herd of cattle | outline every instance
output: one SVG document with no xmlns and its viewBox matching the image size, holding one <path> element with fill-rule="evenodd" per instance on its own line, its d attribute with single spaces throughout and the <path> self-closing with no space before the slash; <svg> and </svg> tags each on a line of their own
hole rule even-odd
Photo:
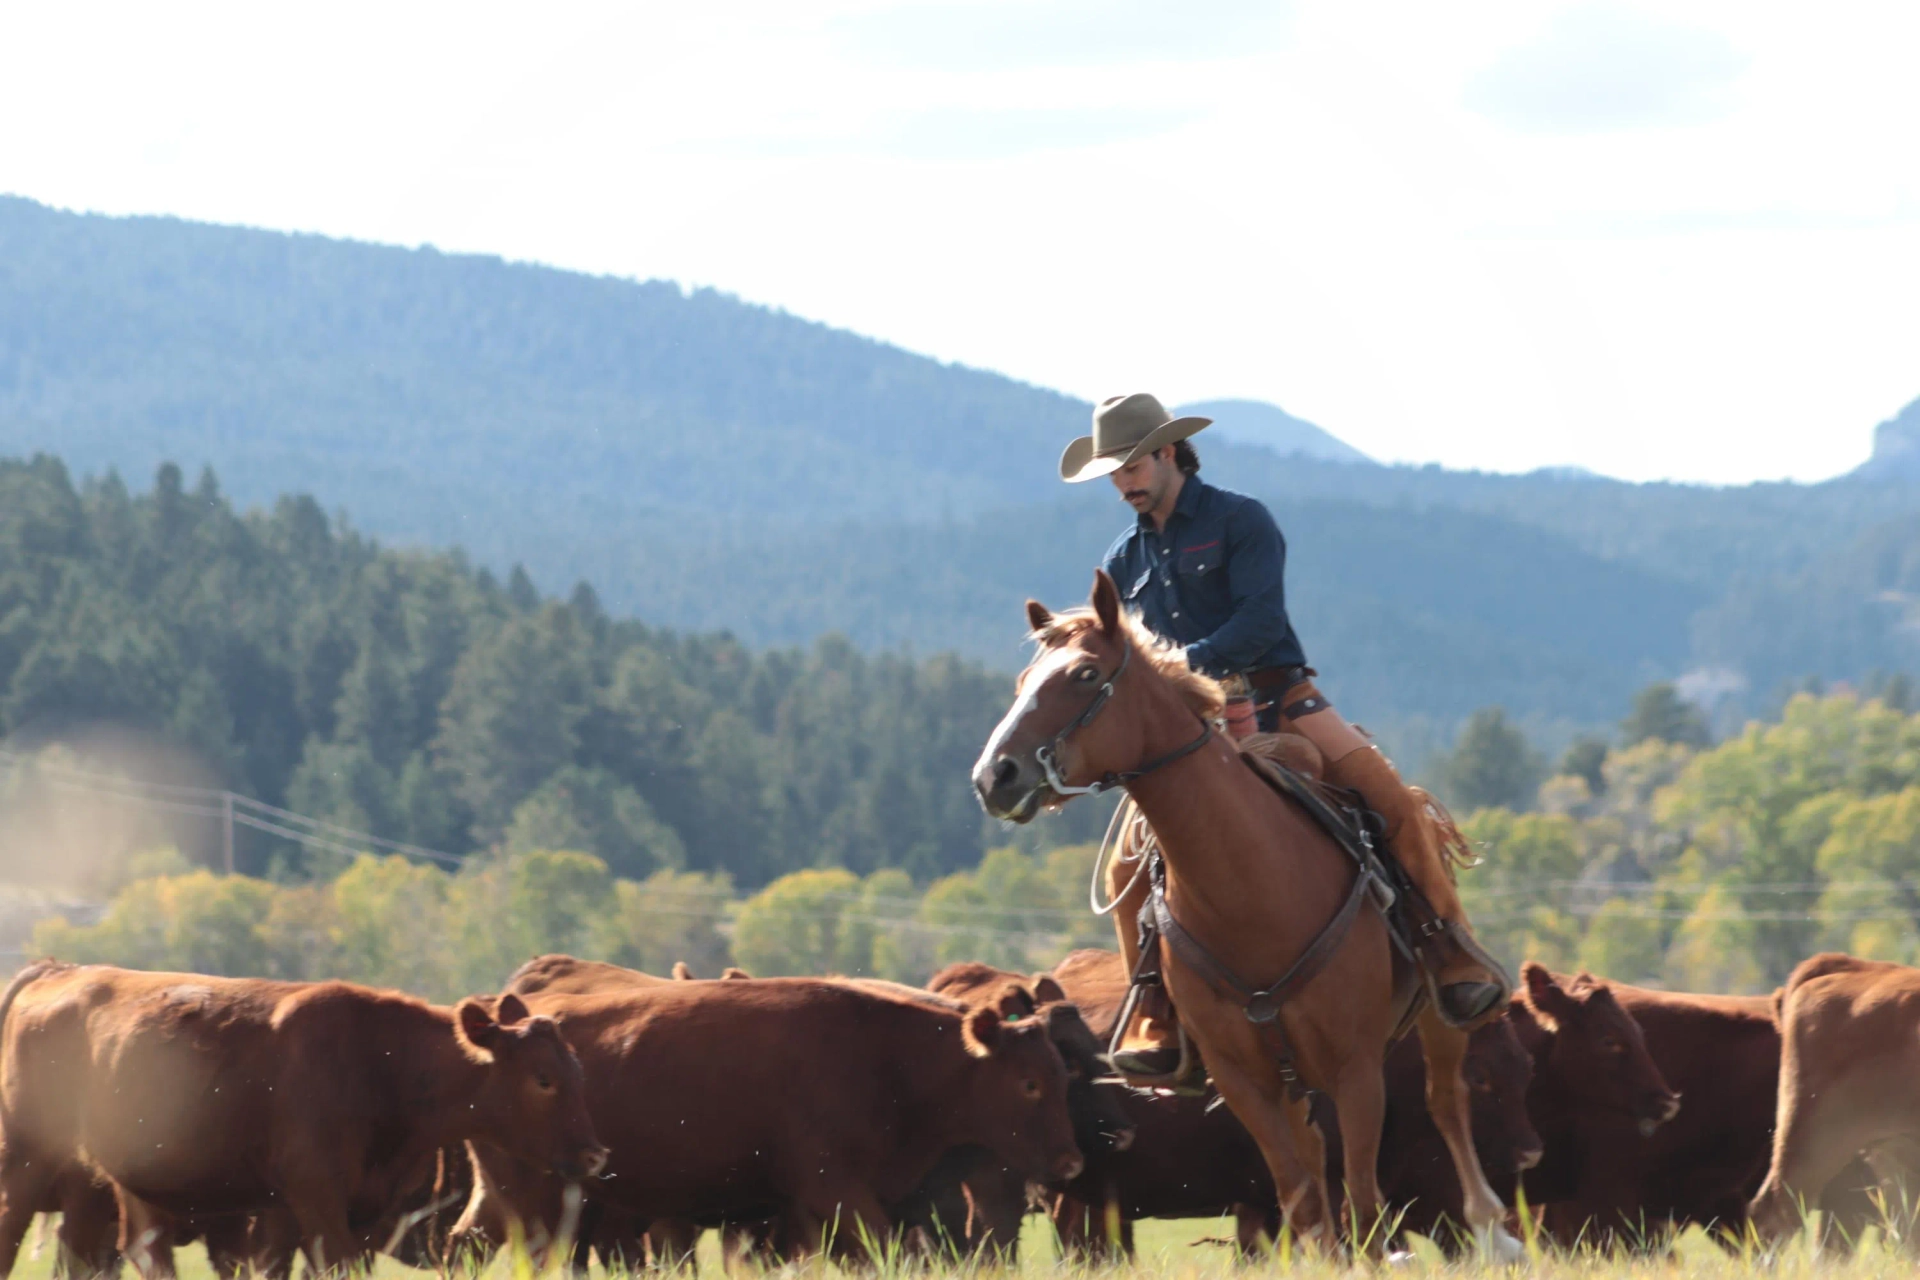
<svg viewBox="0 0 1920 1280">
<path fill-rule="evenodd" d="M 860 1252 L 897 1243 L 962 1251 L 1014 1249 L 1029 1211 L 1047 1213 L 1068 1256 L 1099 1259 L 1130 1251 L 1134 1219 L 1234 1214 L 1243 1250 L 1278 1231 L 1274 1189 L 1254 1143 L 1229 1112 L 1201 1098 L 1135 1092 L 1107 1076 L 1101 1054 L 1127 983 L 1114 952 L 1076 951 L 1051 972 L 1027 976 L 969 963 L 945 968 L 923 989 L 867 979 L 652 976 L 606 964 L 547 955 L 522 966 L 500 994 L 445 1007 L 349 984 L 272 982 L 36 962 L 0 995 L 0 1278 L 10 1273 L 36 1214 L 57 1213 L 60 1266 L 70 1276 L 111 1274 L 128 1258 L 145 1275 L 172 1276 L 174 1246 L 201 1238 L 220 1273 L 288 1273 L 301 1250 L 316 1270 L 360 1266 L 380 1250 L 425 1268 L 521 1241 L 538 1254 L 571 1240 L 574 1261 L 632 1265 L 683 1260 L 703 1228 L 724 1227 L 729 1258 Z M 1672 994 L 1528 967 L 1506 1015 L 1473 1034 L 1466 1070 L 1478 1156 L 1509 1204 L 1520 1187 L 1554 1240 L 1639 1243 L 1681 1223 L 1770 1236 L 1795 1227 L 1809 1202 L 1853 1227 L 1888 1215 L 1887 1189 L 1920 1160 L 1920 970 L 1830 955 L 1809 960 L 1770 998 Z M 1410 1040 L 1391 1052 L 1379 1181 L 1403 1228 L 1446 1239 L 1461 1198 L 1443 1142 L 1425 1113 L 1422 1057 Z"/>
</svg>

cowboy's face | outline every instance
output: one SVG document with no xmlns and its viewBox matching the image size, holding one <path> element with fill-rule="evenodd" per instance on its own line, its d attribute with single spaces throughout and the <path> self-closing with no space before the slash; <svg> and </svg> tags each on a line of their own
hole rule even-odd
<svg viewBox="0 0 1920 1280">
<path fill-rule="evenodd" d="M 1110 478 L 1124 500 L 1137 512 L 1143 514 L 1158 510 L 1179 474 L 1174 462 L 1174 447 L 1168 445 L 1110 473 Z"/>
</svg>

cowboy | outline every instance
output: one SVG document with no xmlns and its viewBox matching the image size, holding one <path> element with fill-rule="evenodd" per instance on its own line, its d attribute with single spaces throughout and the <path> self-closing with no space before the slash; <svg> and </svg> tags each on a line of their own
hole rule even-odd
<svg viewBox="0 0 1920 1280">
<path fill-rule="evenodd" d="M 1211 423 L 1206 417 L 1174 417 L 1150 394 L 1108 398 L 1093 411 L 1093 434 L 1073 440 L 1061 457 L 1060 474 L 1070 484 L 1107 476 L 1139 517 L 1108 550 L 1104 564 L 1128 606 L 1154 634 L 1183 649 L 1189 668 L 1219 678 L 1242 677 L 1253 692 L 1259 729 L 1303 735 L 1320 750 L 1328 781 L 1356 792 L 1383 819 L 1389 848 L 1444 923 L 1424 943 L 1439 1013 L 1450 1025 L 1470 1028 L 1506 1004 L 1511 986 L 1500 966 L 1475 942 L 1446 862 L 1447 825 L 1425 794 L 1409 788 L 1388 758 L 1339 714 L 1313 684 L 1314 674 L 1287 613 L 1284 588 L 1285 542 L 1271 514 L 1258 500 L 1201 481 L 1191 437 Z M 1142 1078 L 1166 1077 L 1179 1061 L 1174 1023 L 1163 992 L 1152 991 L 1142 1000 L 1143 1013 L 1113 1061 L 1122 1074 Z M 1138 958 L 1137 902 L 1121 902 L 1113 917 L 1130 972 Z"/>
</svg>

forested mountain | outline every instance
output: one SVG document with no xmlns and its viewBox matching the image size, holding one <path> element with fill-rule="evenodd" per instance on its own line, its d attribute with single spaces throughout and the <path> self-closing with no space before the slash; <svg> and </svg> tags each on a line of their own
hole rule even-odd
<svg viewBox="0 0 1920 1280">
<path fill-rule="evenodd" d="M 310 498 L 285 498 L 268 510 L 236 514 L 209 473 L 189 489 L 176 469 L 163 468 L 151 493 L 134 495 L 114 479 L 75 487 L 56 459 L 0 463 L 0 734 L 15 751 L 109 726 L 191 751 L 220 784 L 350 828 L 439 850 L 566 848 L 598 854 L 617 875 L 639 877 L 666 867 L 725 872 L 747 886 L 804 866 L 899 867 L 922 880 L 974 864 L 991 834 L 969 786 L 969 768 L 1011 694 L 1007 677 L 953 657 L 864 656 L 843 640 L 824 639 L 810 649 L 755 653 L 726 635 L 685 635 L 610 617 L 584 584 L 563 601 L 542 598 L 520 572 L 502 582 L 455 554 L 390 550 L 333 524 Z M 239 849 L 241 870 L 304 872 L 297 846 L 261 837 Z M 1029 838 L 1081 837 L 1102 815 L 1091 805 Z M 2 843 L 9 858 L 34 856 L 18 833 Z"/>
<path fill-rule="evenodd" d="M 1019 662 L 1020 599 L 1072 600 L 1126 516 L 1105 485 L 1062 488 L 1053 470 L 1061 446 L 1085 428 L 1088 405 L 993 374 L 945 364 L 708 291 L 577 275 L 529 265 L 157 219 L 82 217 L 0 197 L 0 454 L 56 453 L 80 476 L 116 469 L 137 485 L 170 460 L 190 474 L 209 464 L 241 507 L 301 492 L 392 546 L 459 547 L 500 576 L 518 562 L 546 589 L 592 580 L 611 616 L 669 628 L 727 629 L 750 646 L 805 645 L 835 629 L 863 648 L 953 649 L 1005 672 Z M 1298 627 L 1338 698 L 1376 729 L 1424 720 L 1444 729 L 1473 707 L 1498 700 L 1538 730 L 1606 719 L 1647 679 L 1715 665 L 1723 688 L 1746 684 L 1738 710 L 1763 710 L 1804 678 L 1859 679 L 1875 668 L 1920 668 L 1920 650 L 1898 604 L 1920 491 L 1893 466 L 1825 485 L 1639 485 L 1553 473 L 1505 476 L 1288 456 L 1210 432 L 1199 439 L 1208 477 L 1268 499 L 1290 537 Z"/>
</svg>

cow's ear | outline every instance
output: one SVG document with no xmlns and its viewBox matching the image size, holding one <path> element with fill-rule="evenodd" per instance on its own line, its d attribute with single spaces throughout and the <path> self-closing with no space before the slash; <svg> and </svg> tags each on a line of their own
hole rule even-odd
<svg viewBox="0 0 1920 1280">
<path fill-rule="evenodd" d="M 969 1052 L 978 1057 L 989 1057 L 1000 1044 L 1004 1025 L 997 1009 L 984 1006 L 969 1011 L 965 1016 L 962 1023 L 963 1040 Z"/>
<path fill-rule="evenodd" d="M 732 981 L 751 979 L 751 974 L 743 969 L 729 965 L 722 973 L 722 979 Z"/>
<path fill-rule="evenodd" d="M 490 1053 L 499 1042 L 501 1034 L 500 1027 L 482 1000 L 469 996 L 460 1002 L 455 1011 L 456 1035 L 465 1043 L 477 1049 Z M 509 997 L 518 1003 L 518 997 Z"/>
<path fill-rule="evenodd" d="M 1032 985 L 1033 996 L 1037 1004 L 1048 1004 L 1065 1002 L 1068 998 L 1064 990 L 1051 974 L 1041 974 L 1034 979 Z"/>
<path fill-rule="evenodd" d="M 1034 1014 L 1036 1010 L 1036 1003 L 1030 991 L 1020 987 L 1012 987 L 1005 992 L 995 1007 L 1006 1021 L 1018 1021 Z"/>
<path fill-rule="evenodd" d="M 1525 999 L 1528 1006 L 1547 1029 L 1557 1031 L 1562 1022 L 1572 1018 L 1578 1011 L 1577 1003 L 1561 988 L 1551 974 L 1543 966 L 1529 961 L 1523 968 L 1522 973 L 1526 991 Z"/>
<path fill-rule="evenodd" d="M 671 971 L 672 978 L 677 981 L 686 981 L 693 980 L 694 976 L 690 966 L 683 960 L 678 960 L 673 965 Z"/>
<path fill-rule="evenodd" d="M 1041 632 L 1053 622 L 1053 614 L 1037 600 L 1027 599 L 1025 606 L 1027 618 L 1031 632 Z"/>
<path fill-rule="evenodd" d="M 522 999 L 517 994 L 510 992 L 503 995 L 496 1001 L 493 1013 L 495 1022 L 502 1027 L 514 1025 L 530 1017 L 530 1011 Z"/>
<path fill-rule="evenodd" d="M 1103 569 L 1096 569 L 1090 602 L 1102 632 L 1108 639 L 1117 636 L 1120 630 L 1120 601 L 1117 588 L 1112 579 Z"/>
</svg>

